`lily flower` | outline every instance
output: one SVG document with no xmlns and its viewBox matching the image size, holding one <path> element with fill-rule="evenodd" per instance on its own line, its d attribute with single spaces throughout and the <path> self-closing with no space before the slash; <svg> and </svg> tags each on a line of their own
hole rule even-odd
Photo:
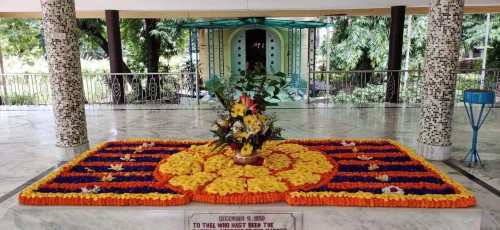
<svg viewBox="0 0 500 230">
<path fill-rule="evenodd" d="M 385 175 L 381 175 L 376 177 L 375 178 L 380 181 L 384 181 L 385 182 L 390 180 L 390 177 L 388 175 L 384 174 Z"/>
<path fill-rule="evenodd" d="M 362 154 L 364 155 L 358 156 L 356 157 L 360 160 L 367 161 L 372 159 L 374 157 L 369 157 L 369 156 Z"/>
<path fill-rule="evenodd" d="M 370 164 L 368 168 L 368 170 L 373 171 L 378 169 L 380 167 L 376 164 Z"/>
<path fill-rule="evenodd" d="M 142 145 L 138 147 L 137 146 L 134 152 L 135 153 L 140 153 L 144 151 L 144 147 Z"/>
<path fill-rule="evenodd" d="M 114 164 L 116 165 L 110 164 L 110 168 L 107 168 L 115 171 L 120 171 L 124 170 L 123 165 L 124 164 Z"/>
<path fill-rule="evenodd" d="M 103 176 L 101 179 L 101 181 L 106 182 L 110 182 L 114 180 L 115 178 L 115 176 L 114 178 L 110 172 L 107 176 Z"/>
<path fill-rule="evenodd" d="M 94 194 L 99 192 L 100 191 L 100 187 L 96 185 L 92 186 L 94 187 L 88 186 L 90 187 L 82 187 L 81 189 L 81 193 L 86 194 Z"/>
<path fill-rule="evenodd" d="M 124 161 L 135 161 L 135 159 L 132 159 L 130 155 L 131 154 L 125 154 L 124 157 L 120 157 L 121 160 Z"/>
<path fill-rule="evenodd" d="M 341 141 L 342 146 L 354 146 L 357 145 L 353 142 L 349 143 L 345 142 L 345 139 L 342 143 Z"/>
</svg>

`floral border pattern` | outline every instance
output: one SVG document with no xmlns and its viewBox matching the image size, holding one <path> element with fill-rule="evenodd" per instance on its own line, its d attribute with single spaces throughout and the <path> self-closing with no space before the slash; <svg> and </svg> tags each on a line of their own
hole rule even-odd
<svg viewBox="0 0 500 230">
<path fill-rule="evenodd" d="M 155 179 L 156 166 L 173 154 L 188 149 L 193 145 L 205 145 L 207 140 L 190 140 L 136 139 L 102 143 L 23 190 L 19 196 L 19 203 L 33 205 L 110 205 L 117 206 L 134 205 L 162 206 L 183 205 L 193 201 L 216 203 L 253 204 L 284 201 L 292 205 L 323 205 L 379 207 L 456 208 L 460 208 L 474 206 L 476 201 L 473 194 L 459 183 L 452 181 L 450 177 L 437 169 L 431 164 L 408 148 L 393 140 L 381 139 L 316 139 L 288 140 L 283 142 L 303 145 L 311 150 L 324 152 L 336 162 L 335 166 L 336 174 L 321 187 L 307 188 L 292 192 L 284 193 L 254 194 L 217 196 L 201 193 L 180 193 L 178 189 L 166 186 L 167 181 Z"/>
</svg>

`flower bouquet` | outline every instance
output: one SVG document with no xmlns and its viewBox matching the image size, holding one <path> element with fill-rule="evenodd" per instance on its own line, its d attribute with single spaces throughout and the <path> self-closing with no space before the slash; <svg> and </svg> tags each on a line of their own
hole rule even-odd
<svg viewBox="0 0 500 230">
<path fill-rule="evenodd" d="M 234 158 L 235 162 L 245 164 L 252 163 L 258 159 L 257 150 L 268 140 L 274 140 L 281 139 L 281 133 L 282 129 L 274 126 L 274 124 L 277 120 L 275 114 L 268 115 L 264 113 L 268 101 L 267 100 L 271 98 L 279 99 L 277 96 L 281 88 L 285 87 L 286 83 L 284 73 L 277 73 L 272 76 L 258 75 L 257 72 L 246 73 L 241 76 L 224 80 L 216 80 L 210 84 L 208 88 L 213 91 L 223 107 L 218 112 L 218 120 L 214 121 L 213 126 L 211 130 L 218 139 L 213 142 L 214 150 L 222 150 L 229 145 L 236 153 Z"/>
</svg>

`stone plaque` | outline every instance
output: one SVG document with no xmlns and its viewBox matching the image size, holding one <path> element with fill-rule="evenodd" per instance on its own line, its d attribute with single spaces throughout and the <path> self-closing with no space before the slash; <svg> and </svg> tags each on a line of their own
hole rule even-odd
<svg viewBox="0 0 500 230">
<path fill-rule="evenodd" d="M 300 230 L 299 225 L 301 213 L 272 213 L 256 212 L 240 213 L 236 212 L 232 213 L 206 213 L 192 212 L 190 213 L 186 213 L 185 228 L 187 230 Z"/>
</svg>

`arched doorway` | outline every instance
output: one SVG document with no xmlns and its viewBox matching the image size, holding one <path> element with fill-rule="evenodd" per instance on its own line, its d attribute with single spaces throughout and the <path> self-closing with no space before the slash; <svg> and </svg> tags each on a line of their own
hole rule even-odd
<svg viewBox="0 0 500 230">
<path fill-rule="evenodd" d="M 281 71 L 280 46 L 280 41 L 278 36 L 274 31 L 266 29 L 251 29 L 249 30 L 243 30 L 237 33 L 231 41 L 231 70 L 232 74 L 238 74 L 242 71 L 249 70 L 254 70 L 256 65 L 261 64 L 264 66 L 266 73 L 272 73 L 270 66 L 276 72 Z"/>
<path fill-rule="evenodd" d="M 263 66 L 265 71 L 266 65 L 266 31 L 262 29 L 253 29 L 245 31 L 246 41 L 246 71 L 255 71 L 259 66 Z"/>
</svg>

